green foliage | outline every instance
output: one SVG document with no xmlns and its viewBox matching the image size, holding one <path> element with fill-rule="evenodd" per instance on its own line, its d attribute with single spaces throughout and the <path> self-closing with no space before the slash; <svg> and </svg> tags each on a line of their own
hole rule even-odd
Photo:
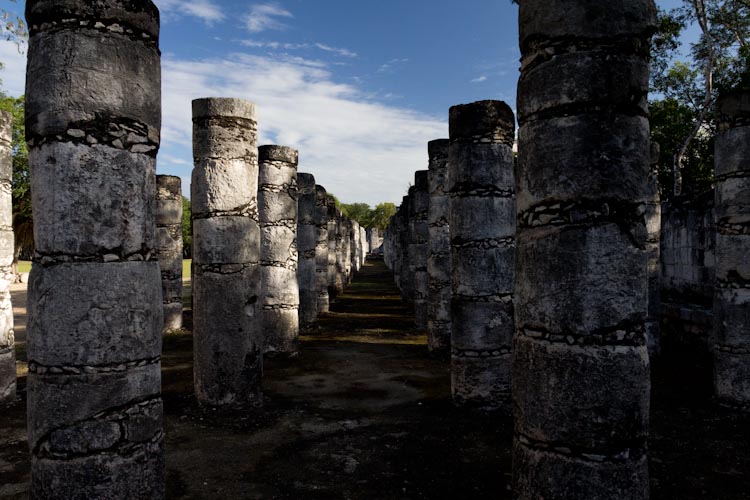
<svg viewBox="0 0 750 500">
<path fill-rule="evenodd" d="M 713 139 L 716 129 L 714 109 L 716 99 L 721 93 L 739 89 L 750 89 L 750 47 L 747 40 L 750 35 L 750 0 L 683 0 L 681 7 L 659 13 L 658 31 L 653 40 L 651 63 L 651 113 L 652 139 L 661 145 L 660 166 L 660 179 L 663 199 L 668 199 L 674 192 L 699 193 L 710 188 L 713 174 Z M 681 54 L 680 36 L 690 28 L 698 28 L 700 35 L 686 56 Z"/>
<path fill-rule="evenodd" d="M 371 223 L 371 218 L 372 210 L 368 204 L 362 203 L 355 203 L 353 204 L 341 204 L 340 208 L 341 208 L 343 214 L 359 223 L 363 227 L 369 227 Z"/>
<path fill-rule="evenodd" d="M 22 250 L 27 254 L 33 251 L 33 226 L 30 179 L 28 159 L 28 151 L 25 139 L 24 96 L 16 98 L 4 96 L 0 92 L 0 110 L 10 112 L 13 117 L 12 140 L 12 186 L 13 228 L 15 235 L 15 259 Z"/>
<path fill-rule="evenodd" d="M 650 108 L 651 114 L 651 128 L 652 140 L 660 144 L 659 171 L 659 182 L 662 199 L 669 199 L 672 195 L 672 189 L 674 178 L 672 165 L 674 153 L 680 146 L 680 142 L 688 135 L 693 124 L 694 114 L 691 109 L 683 105 L 677 99 L 669 98 L 652 103 Z M 683 194 L 699 194 L 710 189 L 713 177 L 713 156 L 714 133 L 707 125 L 705 130 L 698 134 L 687 151 L 683 165 Z"/>
<path fill-rule="evenodd" d="M 397 208 L 395 204 L 389 202 L 385 202 L 377 205 L 372 213 L 371 220 L 371 227 L 377 227 L 380 231 L 384 231 L 387 227 L 390 220 L 397 212 Z"/>
<path fill-rule="evenodd" d="M 192 219 L 191 204 L 189 199 L 183 196 L 182 201 L 183 211 L 182 222 L 183 254 L 184 258 L 189 259 L 192 254 Z"/>
</svg>

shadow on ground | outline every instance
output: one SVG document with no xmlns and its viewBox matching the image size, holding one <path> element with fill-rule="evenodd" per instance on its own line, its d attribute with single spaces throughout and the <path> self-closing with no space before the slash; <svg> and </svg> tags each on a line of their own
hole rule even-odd
<svg viewBox="0 0 750 500">
<path fill-rule="evenodd" d="M 403 305 L 382 262 L 369 263 L 317 327 L 304 333 L 298 358 L 270 359 L 266 361 L 264 382 L 265 406 L 253 412 L 223 413 L 199 407 L 192 396 L 192 336 L 187 332 L 166 335 L 163 360 L 163 384 L 167 438 L 167 492 L 170 499 L 261 498 L 300 499 L 367 499 L 510 498 L 512 421 L 507 417 L 456 410 L 451 404 L 448 360 L 427 354 L 425 338 L 414 331 L 412 314 Z M 719 409 L 711 403 L 706 361 L 682 355 L 655 364 L 651 447 L 652 499 L 750 499 L 750 418 Z M 24 380 L 22 376 L 20 402 L 0 412 L 0 498 L 25 499 L 29 465 L 24 433 Z M 190 327 L 190 312 L 186 313 L 186 327 Z"/>
</svg>

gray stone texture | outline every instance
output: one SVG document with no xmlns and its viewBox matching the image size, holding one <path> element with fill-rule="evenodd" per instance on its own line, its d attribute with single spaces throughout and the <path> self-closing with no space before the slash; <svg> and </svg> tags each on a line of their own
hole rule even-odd
<svg viewBox="0 0 750 500">
<path fill-rule="evenodd" d="M 516 122 L 510 108 L 502 101 L 480 101 L 475 103 L 452 107 L 450 111 L 450 140 L 446 189 L 450 197 L 449 225 L 451 252 L 451 368 L 453 401 L 457 404 L 488 409 L 497 409 L 510 413 L 510 374 L 513 331 L 513 281 L 515 273 L 515 199 L 514 164 L 512 148 Z"/>
<path fill-rule="evenodd" d="M 331 195 L 326 195 L 327 220 L 328 236 L 328 288 L 329 302 L 334 302 L 339 292 L 337 285 L 338 276 L 337 265 L 337 260 L 339 225 L 339 220 L 334 197 Z"/>
<path fill-rule="evenodd" d="M 299 303 L 299 322 L 301 326 L 308 326 L 316 322 L 318 310 L 318 296 L 316 284 L 316 252 L 318 240 L 318 231 L 316 223 L 316 190 L 315 179 L 312 174 L 298 173 L 299 199 L 298 206 L 297 244 L 299 257 L 298 263 Z"/>
<path fill-rule="evenodd" d="M 660 148 L 658 143 L 651 143 L 651 167 L 648 180 L 649 194 L 649 199 L 646 204 L 646 225 L 647 235 L 646 244 L 648 255 L 648 312 L 645 324 L 646 341 L 650 357 L 657 356 L 661 353 L 661 295 L 660 291 L 661 285 L 661 265 L 660 261 L 661 249 L 662 207 L 659 193 L 658 172 L 658 163 Z"/>
<path fill-rule="evenodd" d="M 317 185 L 315 187 L 315 196 L 316 210 L 315 214 L 316 234 L 315 266 L 317 302 L 317 313 L 328 313 L 330 307 L 328 290 L 329 278 L 328 264 L 329 250 L 327 193 L 324 187 Z"/>
<path fill-rule="evenodd" d="M 408 195 L 402 199 L 402 209 L 399 230 L 399 240 L 397 244 L 400 250 L 399 259 L 399 285 L 401 292 L 402 299 L 408 306 L 413 306 L 414 296 L 414 266 L 412 265 L 411 244 L 413 234 L 411 220 L 411 213 L 413 206 L 414 186 L 410 186 Z"/>
<path fill-rule="evenodd" d="M 195 166 L 192 173 L 191 200 L 193 223 L 193 263 L 192 276 L 193 296 L 194 382 L 196 397 L 200 403 L 211 406 L 250 407 L 261 404 L 262 352 L 264 340 L 260 320 L 261 277 L 260 272 L 260 232 L 257 203 L 258 179 L 257 124 L 255 105 L 246 101 L 228 98 L 207 98 L 193 101 L 193 149 Z"/>
<path fill-rule="evenodd" d="M 654 202 L 653 187 L 649 185 L 650 145 L 647 105 L 650 36 L 655 31 L 656 9 L 652 0 L 617 0 L 613 2 L 528 0 L 520 3 L 520 40 L 522 68 L 518 91 L 519 144 L 517 209 L 518 213 L 514 354 L 512 376 L 515 424 L 513 492 L 518 499 L 646 499 L 649 493 L 647 448 L 650 384 L 645 328 L 648 306 L 648 204 Z"/>
<path fill-rule="evenodd" d="M 297 231 L 298 190 L 297 177 L 298 151 L 288 147 L 271 145 L 259 147 L 259 185 L 258 198 L 261 232 L 261 308 L 262 328 L 265 339 L 265 352 L 277 352 L 285 354 L 295 354 L 298 349 L 299 325 L 299 301 Z"/>
<path fill-rule="evenodd" d="M 451 279 L 449 219 L 450 199 L 446 189 L 446 182 L 448 167 L 449 139 L 431 141 L 428 145 L 429 164 L 428 189 L 429 194 L 428 225 L 429 236 L 427 265 L 428 281 L 427 317 L 428 348 L 434 352 L 446 352 L 450 350 L 451 327 Z"/>
<path fill-rule="evenodd" d="M 182 275 L 183 250 L 182 229 L 183 206 L 182 202 L 181 179 L 175 176 L 157 175 L 156 180 L 157 195 L 156 200 L 156 250 L 159 261 L 162 279 L 162 290 L 164 325 L 164 331 L 177 330 L 182 329 L 183 302 Z"/>
<path fill-rule="evenodd" d="M 26 99 L 26 129 L 29 152 L 36 253 L 29 281 L 28 302 L 28 441 L 32 453 L 30 499 L 164 498 L 164 435 L 162 422 L 161 367 L 162 294 L 155 235 L 156 203 L 155 160 L 160 141 L 161 95 L 158 10 L 149 0 L 100 2 L 33 0 L 25 2 L 29 39 Z M 0 266 L 10 265 L 11 254 L 1 254 Z M 8 183 L 9 171 L 0 180 Z"/>
<path fill-rule="evenodd" d="M 430 199 L 428 185 L 428 170 L 415 171 L 415 180 L 409 220 L 411 236 L 409 249 L 410 261 L 410 274 L 413 280 L 413 296 L 416 328 L 420 331 L 426 331 L 428 318 L 428 281 L 427 264 L 429 249 L 429 238 L 428 211 Z"/>
<path fill-rule="evenodd" d="M 343 214 L 339 208 L 335 206 L 334 211 L 335 230 L 334 231 L 334 271 L 333 284 L 335 297 L 342 294 L 347 283 L 347 269 L 349 265 L 349 261 L 346 255 L 346 248 L 345 243 L 348 233 L 347 222 Z"/>
<path fill-rule="evenodd" d="M 719 118 L 719 132 L 716 142 L 716 180 L 715 203 L 716 239 L 716 273 L 715 277 L 713 346 L 714 360 L 714 390 L 717 398 L 721 403 L 750 412 L 750 261 L 748 257 L 750 250 L 750 92 L 737 92 L 721 96 L 717 104 L 717 111 Z"/>
<path fill-rule="evenodd" d="M 12 223 L 12 124 L 12 114 L 0 110 L 0 234 L 3 242 L 0 246 L 0 404 L 13 402 L 16 398 L 16 373 L 13 313 L 10 292 L 10 285 L 14 279 L 11 266 L 13 259 L 14 245 Z"/>
</svg>

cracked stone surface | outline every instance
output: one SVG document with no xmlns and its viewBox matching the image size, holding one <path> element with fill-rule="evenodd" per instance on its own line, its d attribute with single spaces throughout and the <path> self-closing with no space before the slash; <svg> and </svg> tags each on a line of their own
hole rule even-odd
<svg viewBox="0 0 750 500">
<path fill-rule="evenodd" d="M 155 235 L 156 211 L 155 157 L 158 150 L 161 110 L 158 10 L 150 1 L 56 2 L 42 0 L 25 3 L 30 34 L 28 57 L 26 107 L 36 251 L 28 289 L 28 440 L 32 455 L 30 498 L 49 499 L 96 498 L 164 498 L 164 434 L 162 429 L 161 366 L 162 294 Z"/>
</svg>

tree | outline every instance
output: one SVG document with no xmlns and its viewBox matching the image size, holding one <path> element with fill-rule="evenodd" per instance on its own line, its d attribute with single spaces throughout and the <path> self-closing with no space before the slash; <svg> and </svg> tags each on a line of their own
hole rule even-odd
<svg viewBox="0 0 750 500">
<path fill-rule="evenodd" d="M 192 255 L 192 220 L 191 203 L 189 199 L 183 196 L 182 199 L 183 214 L 182 219 L 182 228 L 183 250 L 183 258 L 190 259 Z"/>
<path fill-rule="evenodd" d="M 354 203 L 352 204 L 342 204 L 341 209 L 344 215 L 357 222 L 363 227 L 369 227 L 372 220 L 372 209 L 368 204 L 362 203 Z"/>
<path fill-rule="evenodd" d="M 692 164 L 699 170 L 685 171 L 690 164 L 689 159 L 704 151 L 706 142 L 714 133 L 715 127 L 713 109 L 718 93 L 744 85 L 750 80 L 748 58 L 750 51 L 747 40 L 750 33 L 750 0 L 683 0 L 683 5 L 668 12 L 660 11 L 658 30 L 652 48 L 651 91 L 663 99 L 652 104 L 652 110 L 661 104 L 661 122 L 658 116 L 652 118 L 652 127 L 665 138 L 663 133 L 670 128 L 675 132 L 680 129 L 681 137 L 668 136 L 662 147 L 664 161 L 667 152 L 671 155 L 671 161 L 662 165 L 671 167 L 672 189 L 670 194 L 678 195 L 685 191 L 685 179 L 705 179 L 705 165 Z M 688 62 L 675 59 L 680 46 L 679 39 L 682 32 L 691 26 L 697 26 L 701 32 L 698 40 L 692 44 Z M 677 118 L 687 120 L 689 127 L 671 127 L 668 120 Z M 689 185 L 686 191 L 694 191 L 699 186 Z M 669 116 L 668 111 L 677 113 Z"/>
<path fill-rule="evenodd" d="M 380 231 L 384 231 L 387 227 L 391 218 L 397 213 L 397 208 L 395 204 L 389 202 L 385 202 L 377 205 L 372 213 L 371 220 L 371 225 L 368 227 L 377 227 Z"/>
<path fill-rule="evenodd" d="M 13 211 L 12 215 L 13 229 L 15 237 L 14 272 L 17 265 L 18 259 L 22 252 L 29 255 L 33 250 L 34 246 L 30 180 L 28 160 L 28 151 L 25 139 L 24 96 L 16 98 L 4 96 L 0 91 L 0 109 L 9 112 L 13 115 L 12 142 L 12 203 Z"/>
</svg>

